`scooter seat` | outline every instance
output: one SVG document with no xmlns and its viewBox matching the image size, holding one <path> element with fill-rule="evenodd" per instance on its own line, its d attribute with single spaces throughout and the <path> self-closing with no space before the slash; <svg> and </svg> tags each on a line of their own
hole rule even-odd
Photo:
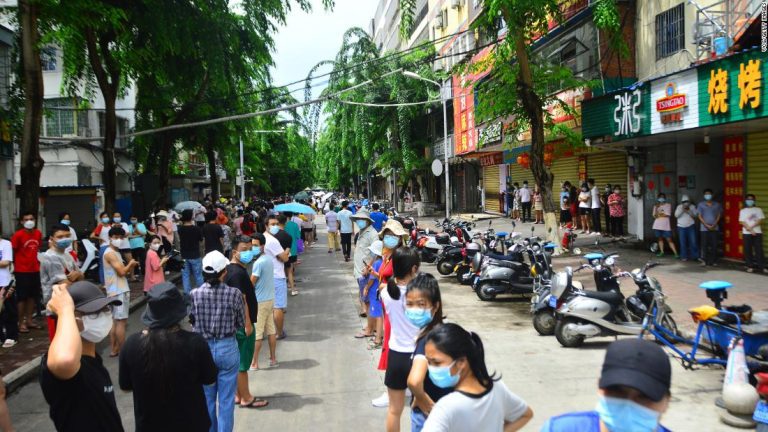
<svg viewBox="0 0 768 432">
<path fill-rule="evenodd" d="M 504 238 L 505 237 L 508 235 L 508 232 L 502 231 L 498 231 L 500 232 L 496 232 L 496 237 Z"/>
<path fill-rule="evenodd" d="M 493 265 L 499 267 L 508 268 L 516 270 L 522 269 L 526 266 L 522 263 L 515 261 L 497 260 L 493 260 L 488 264 Z"/>
<path fill-rule="evenodd" d="M 489 253 L 485 255 L 487 256 L 491 259 L 499 261 L 520 261 L 522 258 L 521 254 L 514 254 L 506 255 L 493 253 Z"/>
<path fill-rule="evenodd" d="M 620 304 L 624 301 L 624 297 L 621 293 L 613 291 L 600 292 L 596 291 L 585 291 L 584 293 L 585 297 L 591 298 L 603 301 L 612 305 L 616 305 Z"/>
<path fill-rule="evenodd" d="M 464 243 L 460 242 L 451 242 L 451 246 L 458 247 L 463 247 L 464 245 Z"/>
</svg>

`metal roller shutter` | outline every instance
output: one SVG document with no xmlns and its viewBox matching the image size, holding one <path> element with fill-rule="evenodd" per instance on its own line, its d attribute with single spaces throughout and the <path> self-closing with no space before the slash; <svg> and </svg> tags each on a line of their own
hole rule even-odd
<svg viewBox="0 0 768 432">
<path fill-rule="evenodd" d="M 577 186 L 579 182 L 578 173 L 578 157 L 567 157 L 565 158 L 558 158 L 554 160 L 550 169 L 554 176 L 553 185 L 553 189 L 558 192 L 563 182 L 568 181 Z"/>
<path fill-rule="evenodd" d="M 485 195 L 485 211 L 497 212 L 497 213 L 501 212 L 500 208 L 499 199 L 500 194 L 499 179 L 500 172 L 499 165 L 495 165 L 493 166 L 487 166 L 483 168 L 483 188 Z"/>
<path fill-rule="evenodd" d="M 514 184 L 515 183 L 522 185 L 523 181 L 528 181 L 529 185 L 533 185 L 535 182 L 534 182 L 532 173 L 530 169 L 526 169 L 517 163 L 509 164 L 509 169 L 508 173 L 510 179 L 510 183 Z"/>
<path fill-rule="evenodd" d="M 768 170 L 765 168 L 768 167 L 768 132 L 753 134 L 747 136 L 746 167 L 746 193 L 756 194 L 758 204 L 763 203 L 761 207 L 765 210 L 768 206 L 764 204 L 768 202 Z M 768 249 L 768 236 L 764 235 L 764 247 Z"/>
<path fill-rule="evenodd" d="M 614 185 L 619 184 L 622 189 L 622 195 L 625 195 L 627 190 L 627 178 L 628 172 L 626 154 L 622 152 L 600 152 L 602 153 L 589 154 L 587 158 L 587 178 L 593 178 L 601 192 L 606 184 Z"/>
</svg>

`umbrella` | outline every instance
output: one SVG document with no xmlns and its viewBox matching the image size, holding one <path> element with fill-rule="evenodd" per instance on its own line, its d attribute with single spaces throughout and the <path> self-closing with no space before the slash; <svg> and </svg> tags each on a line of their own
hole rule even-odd
<svg viewBox="0 0 768 432">
<path fill-rule="evenodd" d="M 307 192 L 303 191 L 301 191 L 294 196 L 294 198 L 296 201 L 303 200 L 309 200 L 310 198 L 309 194 Z"/>
<path fill-rule="evenodd" d="M 177 204 L 174 209 L 178 212 L 181 212 L 187 209 L 195 210 L 199 208 L 204 206 L 200 203 L 196 201 L 184 201 Z"/>
<path fill-rule="evenodd" d="M 302 214 L 317 214 L 311 207 L 298 203 L 294 202 L 292 203 L 282 204 L 275 206 L 274 210 L 278 212 L 286 212 Z"/>
</svg>

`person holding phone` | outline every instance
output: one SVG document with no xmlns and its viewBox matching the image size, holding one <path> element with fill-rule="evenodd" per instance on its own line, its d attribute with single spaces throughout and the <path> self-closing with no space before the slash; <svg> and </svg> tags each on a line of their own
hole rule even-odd
<svg viewBox="0 0 768 432">
<path fill-rule="evenodd" d="M 164 275 L 164 267 L 172 256 L 170 255 L 160 258 L 159 252 L 162 247 L 162 241 L 159 236 L 153 234 L 150 238 L 149 250 L 146 252 L 145 269 L 145 273 L 143 289 L 146 296 L 152 287 L 161 283 L 165 282 Z"/>
</svg>

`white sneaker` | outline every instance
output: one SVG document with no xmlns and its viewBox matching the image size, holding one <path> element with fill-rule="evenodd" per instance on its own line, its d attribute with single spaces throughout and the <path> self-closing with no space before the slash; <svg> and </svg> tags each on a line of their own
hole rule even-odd
<svg viewBox="0 0 768 432">
<path fill-rule="evenodd" d="M 385 391 L 381 396 L 371 401 L 373 406 L 376 407 L 383 408 L 388 407 L 389 404 L 388 393 Z"/>
<path fill-rule="evenodd" d="M 18 343 L 17 342 L 16 340 L 8 339 L 4 341 L 4 342 L 2 345 L 3 348 L 9 348 L 14 346 Z"/>
</svg>

